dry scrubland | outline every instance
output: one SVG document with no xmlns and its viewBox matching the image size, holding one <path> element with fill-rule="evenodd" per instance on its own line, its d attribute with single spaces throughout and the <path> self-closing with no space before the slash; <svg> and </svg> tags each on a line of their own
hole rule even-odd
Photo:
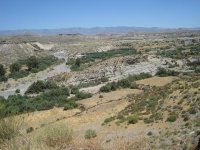
<svg viewBox="0 0 200 150">
<path fill-rule="evenodd" d="M 6 98 L 1 97 L 0 108 L 1 113 L 0 126 L 0 149 L 5 150 L 76 150 L 80 149 L 89 150 L 146 150 L 150 149 L 161 150 L 194 150 L 198 149 L 200 130 L 200 73 L 199 63 L 200 57 L 200 32 L 187 31 L 178 33 L 174 32 L 170 33 L 133 33 L 121 35 L 97 35 L 93 36 L 75 35 L 63 35 L 40 37 L 29 36 L 13 37 L 0 37 L 0 53 L 6 57 L 0 58 L 0 73 L 1 80 L 0 85 L 0 94 Z M 56 61 L 48 62 L 49 55 L 54 55 L 50 58 Z M 30 57 L 32 55 L 37 57 Z"/>
</svg>

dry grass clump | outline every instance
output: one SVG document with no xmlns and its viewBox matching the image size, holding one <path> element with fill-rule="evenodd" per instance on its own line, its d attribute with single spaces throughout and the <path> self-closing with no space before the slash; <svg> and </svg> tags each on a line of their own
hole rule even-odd
<svg viewBox="0 0 200 150">
<path fill-rule="evenodd" d="M 23 121 L 23 119 L 21 118 L 11 117 L 7 117 L 9 118 L 1 118 L 0 121 L 0 143 L 2 143 L 8 140 L 10 140 L 14 138 L 20 134 L 20 129 L 22 125 Z"/>
<path fill-rule="evenodd" d="M 103 143 L 101 139 L 97 138 L 86 139 L 84 138 L 75 138 L 70 145 L 70 148 L 73 150 L 80 150 L 78 149 L 87 150 L 103 150 Z"/>
<path fill-rule="evenodd" d="M 58 124 L 56 125 L 50 125 L 45 127 L 41 130 L 39 132 L 37 136 L 36 135 L 36 140 L 38 143 L 39 144 L 44 144 L 48 146 L 49 147 L 58 147 L 63 148 L 67 146 L 72 140 L 73 136 L 72 136 L 74 131 L 65 124 Z"/>
</svg>

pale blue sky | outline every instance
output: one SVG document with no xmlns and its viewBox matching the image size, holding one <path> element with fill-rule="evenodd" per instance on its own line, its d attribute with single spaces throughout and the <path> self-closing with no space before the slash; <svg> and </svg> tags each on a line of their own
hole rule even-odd
<svg viewBox="0 0 200 150">
<path fill-rule="evenodd" d="M 0 0 L 0 30 L 17 29 L 43 29 L 75 27 L 92 27 L 101 26 L 105 27 L 114 26 L 123 26 L 146 27 L 167 27 L 171 28 L 184 27 L 200 27 L 200 0 Z"/>
</svg>

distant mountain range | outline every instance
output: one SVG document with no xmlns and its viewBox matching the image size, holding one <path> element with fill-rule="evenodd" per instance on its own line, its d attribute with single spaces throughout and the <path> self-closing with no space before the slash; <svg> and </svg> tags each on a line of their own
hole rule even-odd
<svg viewBox="0 0 200 150">
<path fill-rule="evenodd" d="M 149 28 L 143 27 L 126 27 L 120 26 L 122 27 L 102 27 L 84 28 L 71 28 L 53 29 L 33 29 L 15 30 L 0 30 L 0 34 L 1 36 L 12 35 L 34 35 L 48 35 L 67 34 L 82 34 L 86 35 L 103 34 L 118 34 L 134 32 L 156 32 L 168 32 L 187 31 L 193 31 L 200 30 L 200 28 L 163 28 L 153 27 Z"/>
</svg>

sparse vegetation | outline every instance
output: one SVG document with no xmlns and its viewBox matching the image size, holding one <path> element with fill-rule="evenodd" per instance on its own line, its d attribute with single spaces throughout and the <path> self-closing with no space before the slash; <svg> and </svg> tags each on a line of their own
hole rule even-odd
<svg viewBox="0 0 200 150">
<path fill-rule="evenodd" d="M 170 115 L 169 117 L 168 115 L 167 121 L 170 122 L 175 122 L 177 118 L 175 115 Z"/>
<path fill-rule="evenodd" d="M 2 64 L 0 64 L 0 82 L 5 81 L 7 81 L 7 77 L 5 76 L 6 72 L 6 70 Z"/>
<path fill-rule="evenodd" d="M 68 145 L 66 144 L 69 144 L 73 137 L 73 131 L 70 127 L 65 124 L 59 124 L 55 126 L 53 125 L 52 125 L 45 127 L 44 128 L 37 136 L 37 142 L 40 143 L 41 143 L 41 142 L 46 144 L 47 146 L 55 148 L 56 147 L 62 148 L 66 146 Z"/>
<path fill-rule="evenodd" d="M 29 87 L 25 93 L 28 94 L 32 94 L 36 93 L 36 94 L 40 92 L 44 92 L 46 90 L 59 88 L 58 87 L 54 82 L 48 80 L 46 81 L 37 80 L 39 81 L 35 82 L 30 86 Z"/>
<path fill-rule="evenodd" d="M 93 63 L 97 61 L 102 60 L 108 59 L 113 57 L 122 56 L 133 55 L 139 53 L 134 49 L 118 49 L 114 50 L 110 50 L 105 52 L 97 52 L 87 53 L 83 54 L 83 57 L 74 59 L 71 59 L 65 64 L 70 65 L 71 65 L 71 70 L 74 71 L 80 71 L 88 67 L 90 63 Z"/>
<path fill-rule="evenodd" d="M 22 118 L 18 118 L 18 119 L 14 117 L 10 117 L 6 118 L 1 118 L 0 121 L 0 145 L 3 141 L 4 142 L 8 140 L 10 140 L 14 138 L 20 134 L 20 129 L 22 125 L 23 121 L 23 119 Z"/>
<path fill-rule="evenodd" d="M 47 69 L 50 66 L 58 62 L 58 59 L 56 57 L 49 55 L 51 56 L 42 57 L 38 58 L 34 56 L 32 56 L 26 59 L 20 60 L 17 61 L 10 65 L 10 72 L 11 72 L 8 77 L 16 79 L 21 78 L 22 78 L 29 75 L 31 73 L 36 73 L 43 70 Z M 26 66 L 28 68 L 26 69 L 22 69 L 21 65 L 22 66 Z"/>
<path fill-rule="evenodd" d="M 88 139 L 95 138 L 97 136 L 96 131 L 92 129 L 87 129 L 89 130 L 86 130 L 85 134 L 85 138 Z"/>
<path fill-rule="evenodd" d="M 180 73 L 177 72 L 172 70 L 168 70 L 163 68 L 159 68 L 156 74 L 157 75 L 161 77 L 172 76 L 176 76 Z"/>
<path fill-rule="evenodd" d="M 134 81 L 143 79 L 151 77 L 151 75 L 150 74 L 142 73 L 139 75 L 132 75 L 131 77 L 131 75 L 124 79 L 119 80 L 118 82 L 114 82 L 108 83 L 104 86 L 103 85 L 100 89 L 101 92 L 106 92 L 115 91 L 116 89 L 123 88 L 137 88 L 137 86 L 134 82 Z"/>
<path fill-rule="evenodd" d="M 136 115 L 130 115 L 132 116 L 128 116 L 127 119 L 128 124 L 136 124 L 138 121 L 138 116 Z"/>
</svg>

